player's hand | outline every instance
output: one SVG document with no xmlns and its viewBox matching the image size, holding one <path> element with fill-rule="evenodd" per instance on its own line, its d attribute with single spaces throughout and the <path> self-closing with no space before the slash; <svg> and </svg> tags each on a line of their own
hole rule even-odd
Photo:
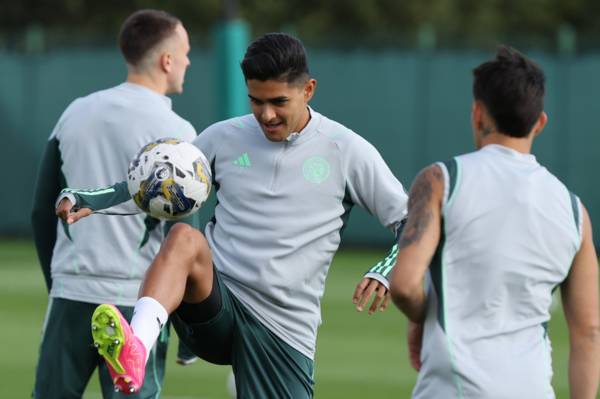
<svg viewBox="0 0 600 399">
<path fill-rule="evenodd" d="M 68 198 L 63 198 L 58 205 L 55 212 L 57 216 L 63 220 L 68 224 L 72 224 L 76 222 L 81 218 L 89 216 L 93 211 L 89 208 L 81 208 L 77 210 L 73 211 L 73 205 Z"/>
<path fill-rule="evenodd" d="M 421 367 L 421 354 L 423 331 L 423 325 L 415 323 L 409 320 L 407 328 L 407 340 L 409 356 L 410 363 L 413 368 L 418 372 Z"/>
<path fill-rule="evenodd" d="M 374 295 L 373 300 L 369 309 L 369 314 L 374 313 L 379 308 L 380 311 L 384 311 L 390 303 L 390 294 L 387 288 L 377 280 L 370 278 L 363 278 L 356 287 L 353 297 L 353 302 L 356 306 L 357 311 L 361 312 L 368 303 L 371 297 Z"/>
</svg>

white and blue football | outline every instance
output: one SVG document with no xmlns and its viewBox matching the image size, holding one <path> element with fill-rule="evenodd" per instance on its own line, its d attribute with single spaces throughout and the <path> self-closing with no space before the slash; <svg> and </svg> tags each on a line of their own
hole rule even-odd
<svg viewBox="0 0 600 399">
<path fill-rule="evenodd" d="M 131 162 L 128 171 L 128 190 L 137 206 L 152 217 L 165 220 L 176 220 L 188 216 L 197 211 L 210 195 L 212 177 L 210 167 L 204 154 L 194 145 L 174 138 L 164 138 L 145 145 Z"/>
</svg>

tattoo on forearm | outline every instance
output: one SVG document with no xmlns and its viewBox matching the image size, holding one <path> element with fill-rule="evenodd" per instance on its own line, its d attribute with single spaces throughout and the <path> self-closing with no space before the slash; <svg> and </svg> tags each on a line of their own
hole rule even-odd
<svg viewBox="0 0 600 399">
<path fill-rule="evenodd" d="M 443 176 L 441 171 L 438 166 L 433 166 L 426 169 L 418 175 L 411 189 L 408 204 L 408 220 L 399 241 L 399 248 L 404 248 L 420 240 L 431 221 L 433 216 L 430 206 L 433 190 L 433 181 L 443 181 Z"/>
</svg>

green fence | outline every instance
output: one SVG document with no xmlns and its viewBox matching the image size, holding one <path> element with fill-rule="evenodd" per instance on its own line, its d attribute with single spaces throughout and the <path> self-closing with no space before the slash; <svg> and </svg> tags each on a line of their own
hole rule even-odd
<svg viewBox="0 0 600 399">
<path fill-rule="evenodd" d="M 308 49 L 312 72 L 318 81 L 317 92 L 312 104 L 318 111 L 345 124 L 372 142 L 380 151 L 400 180 L 408 187 L 418 170 L 431 162 L 473 149 L 470 129 L 471 69 L 489 57 L 490 53 L 472 52 L 366 51 L 340 52 Z M 3 144 L 0 165 L 5 175 L 0 200 L 8 210 L 0 221 L 0 235 L 25 235 L 30 233 L 29 216 L 33 186 L 39 159 L 44 143 L 64 108 L 76 97 L 120 83 L 125 78 L 125 68 L 118 53 L 112 50 L 68 50 L 35 55 L 0 54 L 0 134 Z M 600 132 L 595 118 L 600 114 L 600 54 L 576 57 L 558 56 L 541 53 L 529 53 L 546 71 L 548 82 L 546 108 L 550 123 L 535 144 L 534 151 L 540 161 L 582 198 L 595 222 L 596 243 L 600 243 L 600 190 L 595 173 L 600 162 Z M 189 121 L 200 131 L 216 119 L 218 98 L 212 52 L 194 49 L 191 58 L 192 63 L 186 79 L 185 94 L 174 98 L 174 109 Z M 344 237 L 344 243 L 371 245 L 388 244 L 393 237 L 362 211 L 354 210 Z"/>
</svg>

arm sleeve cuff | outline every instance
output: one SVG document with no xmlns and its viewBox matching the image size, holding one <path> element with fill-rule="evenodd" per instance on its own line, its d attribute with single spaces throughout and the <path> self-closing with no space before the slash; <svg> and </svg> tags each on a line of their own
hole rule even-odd
<svg viewBox="0 0 600 399">
<path fill-rule="evenodd" d="M 59 203 L 63 200 L 62 199 L 66 198 L 75 206 L 77 206 L 77 202 L 76 198 L 72 193 L 66 192 L 61 192 L 58 197 L 55 203 L 55 209 L 58 208 Z"/>
<path fill-rule="evenodd" d="M 389 282 L 386 277 L 378 273 L 368 272 L 364 275 L 364 278 L 368 278 L 376 280 L 382 284 L 389 290 Z"/>
</svg>

